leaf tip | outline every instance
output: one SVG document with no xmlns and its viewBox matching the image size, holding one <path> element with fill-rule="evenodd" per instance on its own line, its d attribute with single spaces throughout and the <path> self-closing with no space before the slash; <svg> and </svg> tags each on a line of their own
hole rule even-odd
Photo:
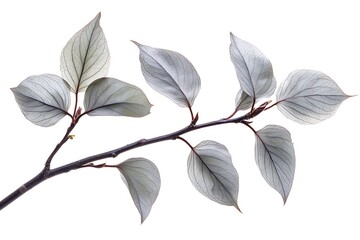
<svg viewBox="0 0 360 240">
<path fill-rule="evenodd" d="M 100 23 L 101 16 L 101 12 L 98 12 L 98 13 L 91 22 L 94 22 L 96 24 L 94 25 L 99 25 Z"/>
<path fill-rule="evenodd" d="M 231 31 L 230 34 L 230 39 L 233 40 L 235 36 Z"/>
<path fill-rule="evenodd" d="M 239 207 L 237 203 L 234 203 L 234 207 L 241 213 L 243 213 Z"/>
<path fill-rule="evenodd" d="M 284 207 L 287 201 L 287 196 L 283 196 L 282 199 L 283 197 L 283 205 Z"/>
<path fill-rule="evenodd" d="M 233 42 L 237 40 L 240 40 L 234 33 L 230 32 L 230 38 L 231 42 Z"/>
<path fill-rule="evenodd" d="M 133 42 L 136 46 L 140 48 L 142 45 L 136 41 L 135 40 L 131 40 L 131 42 Z"/>
<path fill-rule="evenodd" d="M 98 13 L 95 18 L 96 19 L 99 21 L 101 17 L 101 11 L 99 12 Z"/>
</svg>

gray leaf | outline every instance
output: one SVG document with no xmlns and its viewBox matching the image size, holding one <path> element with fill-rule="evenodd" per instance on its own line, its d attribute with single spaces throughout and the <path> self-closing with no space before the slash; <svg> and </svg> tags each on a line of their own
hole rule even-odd
<svg viewBox="0 0 360 240">
<path fill-rule="evenodd" d="M 277 92 L 277 107 L 286 117 L 294 121 L 304 124 L 313 124 L 324 120 L 334 115 L 341 103 L 350 96 L 346 95 L 330 77 L 318 71 L 308 70 L 297 70 L 289 74 L 286 80 L 282 82 Z"/>
<path fill-rule="evenodd" d="M 101 14 L 99 13 L 93 20 L 74 35 L 68 42 L 62 51 L 61 56 L 61 73 L 64 79 L 69 83 L 72 92 L 77 93 L 85 90 L 88 85 L 93 81 L 99 78 L 107 75 L 110 61 L 110 57 L 106 39 L 102 29 L 100 26 L 100 20 Z"/>
<path fill-rule="evenodd" d="M 240 89 L 237 94 L 235 101 L 236 111 L 245 110 L 249 109 L 252 105 L 253 101 L 253 98 L 247 94 L 241 89 Z"/>
<path fill-rule="evenodd" d="M 285 204 L 291 189 L 295 172 L 295 154 L 290 133 L 283 127 L 275 125 L 269 125 L 256 132 L 255 159 L 262 175 L 269 185 L 280 193 Z"/>
<path fill-rule="evenodd" d="M 273 74 L 272 66 L 270 62 L 260 50 L 251 44 L 238 38 L 231 33 L 230 56 L 233 63 L 235 67 L 236 73 L 241 87 L 246 94 L 256 99 L 256 101 L 262 98 L 271 96 L 274 92 L 276 87 L 276 81 Z"/>
<path fill-rule="evenodd" d="M 208 198 L 218 203 L 235 207 L 240 211 L 237 202 L 239 183 L 238 174 L 232 163 L 231 156 L 226 147 L 223 145 L 214 141 L 203 141 L 195 147 L 193 149 L 189 155 L 188 160 L 188 174 L 191 181 L 195 188 L 202 194 Z"/>
<path fill-rule="evenodd" d="M 158 195 L 161 186 L 160 175 L 156 165 L 149 160 L 144 158 L 131 158 L 119 164 L 117 167 L 121 174 L 123 179 L 126 184 L 128 188 L 134 203 L 138 210 L 141 216 L 141 224 L 146 219 L 149 214 L 152 207 Z"/>
<path fill-rule="evenodd" d="M 18 87 L 12 88 L 15 98 L 22 112 L 27 119 L 38 126 L 47 127 L 54 125 L 62 118 L 66 115 L 70 105 L 71 100 L 70 97 L 70 92 L 68 84 L 60 77 L 52 74 L 44 74 L 42 75 L 37 75 L 29 77 L 20 83 Z"/>
<path fill-rule="evenodd" d="M 151 106 L 146 96 L 140 88 L 122 81 L 112 78 L 100 78 L 90 84 L 86 90 L 84 100 L 84 106 L 88 115 L 95 116 L 118 116 L 141 117 L 149 114 Z"/>
<path fill-rule="evenodd" d="M 201 83 L 200 78 L 194 67 L 189 60 L 179 53 L 163 49 L 154 48 L 134 42 L 140 48 L 140 59 L 142 72 L 146 81 L 152 88 L 170 99 L 181 107 L 186 107 L 191 108 L 200 89 Z"/>
</svg>

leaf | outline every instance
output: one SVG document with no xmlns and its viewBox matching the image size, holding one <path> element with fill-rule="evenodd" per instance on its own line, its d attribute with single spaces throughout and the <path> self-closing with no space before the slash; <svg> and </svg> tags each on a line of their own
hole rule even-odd
<svg viewBox="0 0 360 240">
<path fill-rule="evenodd" d="M 149 160 L 144 158 L 131 158 L 117 165 L 117 167 L 121 174 L 124 181 L 128 188 L 134 203 L 138 210 L 141 216 L 141 222 L 142 224 L 149 214 L 152 207 L 158 195 L 160 188 L 161 183 L 160 179 L 160 175 L 156 165 Z"/>
<path fill-rule="evenodd" d="M 231 156 L 226 147 L 223 145 L 214 141 L 203 141 L 193 148 L 188 158 L 188 175 L 194 187 L 202 194 L 211 200 L 221 204 L 233 206 L 240 211 L 237 202 L 239 183 L 238 174 L 232 163 Z"/>
<path fill-rule="evenodd" d="M 231 40 L 230 49 L 230 56 L 235 68 L 238 79 L 241 87 L 246 94 L 256 99 L 256 101 L 262 98 L 271 96 L 274 92 L 276 87 L 276 81 L 274 77 L 273 72 L 272 66 L 270 62 L 260 50 L 251 44 L 238 38 L 231 33 L 230 36 Z"/>
<path fill-rule="evenodd" d="M 191 108 L 200 89 L 201 83 L 200 78 L 194 67 L 189 60 L 179 53 L 168 50 L 149 47 L 149 46 L 142 45 L 134 41 L 134 42 L 140 49 L 140 58 L 142 72 L 146 81 L 152 88 L 170 99 L 181 107 L 186 107 Z"/>
<path fill-rule="evenodd" d="M 100 26 L 100 21 L 101 13 L 99 13 L 93 20 L 79 31 L 68 41 L 61 54 L 61 73 L 64 79 L 69 83 L 72 92 L 77 93 L 85 90 L 90 83 L 99 78 L 107 75 L 110 61 L 109 51 L 106 39 L 102 29 Z"/>
<path fill-rule="evenodd" d="M 68 84 L 60 77 L 52 74 L 44 74 L 42 75 L 38 75 L 30 76 L 19 84 L 19 86 L 11 89 L 20 108 L 25 117 L 34 124 L 44 127 L 48 127 L 54 125 L 62 118 L 66 115 L 70 105 L 71 100 L 70 97 L 70 92 Z"/>
<path fill-rule="evenodd" d="M 307 70 L 296 70 L 289 74 L 286 80 L 282 82 L 276 94 L 277 102 L 276 104 L 279 110 L 288 118 L 299 123 L 306 124 L 315 124 L 333 116 L 342 102 L 350 96 L 346 95 L 330 77 L 319 71 Z"/>
<path fill-rule="evenodd" d="M 238 92 L 235 100 L 236 112 L 241 110 L 245 110 L 249 109 L 252 105 L 253 101 L 253 98 L 247 94 L 241 89 Z"/>
<path fill-rule="evenodd" d="M 140 88 L 125 82 L 112 78 L 100 78 L 90 84 L 86 90 L 84 100 L 84 106 L 88 115 L 95 116 L 119 116 L 142 117 L 149 114 L 151 106 L 146 96 Z"/>
<path fill-rule="evenodd" d="M 269 185 L 277 191 L 279 192 L 282 197 L 285 204 L 291 189 L 294 177 L 295 169 L 295 154 L 290 133 L 283 127 L 275 125 L 269 125 L 256 132 L 255 155 L 255 159 L 262 175 Z"/>
</svg>

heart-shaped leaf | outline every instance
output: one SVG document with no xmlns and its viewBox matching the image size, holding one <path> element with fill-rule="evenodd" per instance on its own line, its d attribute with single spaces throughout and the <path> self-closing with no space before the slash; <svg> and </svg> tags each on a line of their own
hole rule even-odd
<svg viewBox="0 0 360 240">
<path fill-rule="evenodd" d="M 188 175 L 194 187 L 202 194 L 213 201 L 218 203 L 235 207 L 240 211 L 237 202 L 239 183 L 238 173 L 232 163 L 231 156 L 226 147 L 223 145 L 214 141 L 203 141 L 193 148 L 188 158 Z"/>
<path fill-rule="evenodd" d="M 321 72 L 312 70 L 296 70 L 289 74 L 286 80 L 282 82 L 276 94 L 277 102 L 276 104 L 279 110 L 288 118 L 294 121 L 304 124 L 312 124 L 320 122 L 334 115 L 341 103 L 350 96 L 345 94 L 331 78 Z"/>
<path fill-rule="evenodd" d="M 68 84 L 60 77 L 52 74 L 45 74 L 41 75 L 37 75 L 29 77 L 20 83 L 19 86 L 11 89 L 22 112 L 27 119 L 38 126 L 47 127 L 54 125 L 62 118 L 66 115 L 69 115 L 67 111 L 68 111 L 71 101 L 70 96 L 70 92 Z"/>
<path fill-rule="evenodd" d="M 100 20 L 101 14 L 99 13 L 93 20 L 79 31 L 68 41 L 61 54 L 61 73 L 64 79 L 69 83 L 72 92 L 77 93 L 85 90 L 90 83 L 99 78 L 107 75 L 110 62 L 110 56 L 106 39 L 102 29 L 100 26 Z"/>
<path fill-rule="evenodd" d="M 152 88 L 170 99 L 181 107 L 186 107 L 191 108 L 200 89 L 201 83 L 200 78 L 194 67 L 189 60 L 179 53 L 163 49 L 154 48 L 134 42 L 140 49 L 140 58 L 142 72 L 146 81 Z"/>
<path fill-rule="evenodd" d="M 255 99 L 256 101 L 262 98 L 271 96 L 274 92 L 276 87 L 276 81 L 274 77 L 273 72 L 272 66 L 270 62 L 260 50 L 251 44 L 238 38 L 231 33 L 230 36 L 231 40 L 230 49 L 230 56 L 233 63 L 235 67 L 236 73 L 241 87 L 245 93 Z"/>
<path fill-rule="evenodd" d="M 126 184 L 128 188 L 134 203 L 138 210 L 141 216 L 141 224 L 146 219 L 149 214 L 152 207 L 158 195 L 161 186 L 160 175 L 156 165 L 149 160 L 144 158 L 131 158 L 117 165 L 117 167 L 121 174 L 123 179 Z"/>
<path fill-rule="evenodd" d="M 290 133 L 283 127 L 275 125 L 269 125 L 256 132 L 255 155 L 255 159 L 262 175 L 270 186 L 280 193 L 285 204 L 291 189 L 294 177 L 295 169 L 295 155 Z"/>
<path fill-rule="evenodd" d="M 90 84 L 86 90 L 84 100 L 84 106 L 88 115 L 95 116 L 119 116 L 142 117 L 150 113 L 151 104 L 149 102 L 146 96 L 140 88 L 125 82 L 112 78 L 100 78 Z"/>
</svg>

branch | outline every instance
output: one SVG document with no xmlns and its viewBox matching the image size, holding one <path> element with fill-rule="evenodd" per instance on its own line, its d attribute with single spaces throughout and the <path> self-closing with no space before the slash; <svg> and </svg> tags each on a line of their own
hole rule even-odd
<svg viewBox="0 0 360 240">
<path fill-rule="evenodd" d="M 186 127 L 177 131 L 164 135 L 152 138 L 139 140 L 119 148 L 98 154 L 90 156 L 68 164 L 58 167 L 59 168 L 50 169 L 50 163 L 52 158 L 64 143 L 67 141 L 68 137 L 67 137 L 76 124 L 72 123 L 68 129 L 65 136 L 62 141 L 58 144 L 49 157 L 46 163 L 45 169 L 43 170 L 33 178 L 21 186 L 12 193 L 3 199 L 0 203 L 0 210 L 4 208 L 24 194 L 26 192 L 37 185 L 46 180 L 55 176 L 75 170 L 81 168 L 85 165 L 98 160 L 109 158 L 115 158 L 120 154 L 133 149 L 152 144 L 169 140 L 174 140 L 183 134 L 204 128 L 214 126 L 226 124 L 231 123 L 241 123 L 249 118 L 247 114 L 240 117 L 231 119 L 222 119 L 201 124 L 197 125 L 192 123 Z M 46 169 L 46 174 L 43 173 Z"/>
<path fill-rule="evenodd" d="M 66 143 L 69 138 L 69 135 L 76 125 L 77 122 L 72 122 L 70 126 L 68 128 L 62 140 L 57 144 L 55 148 L 50 155 L 47 160 L 45 164 L 45 167 L 43 171 L 44 176 L 46 177 L 46 176 L 50 170 L 50 168 L 51 162 L 53 158 L 58 151 L 62 146 L 62 145 Z"/>
</svg>

